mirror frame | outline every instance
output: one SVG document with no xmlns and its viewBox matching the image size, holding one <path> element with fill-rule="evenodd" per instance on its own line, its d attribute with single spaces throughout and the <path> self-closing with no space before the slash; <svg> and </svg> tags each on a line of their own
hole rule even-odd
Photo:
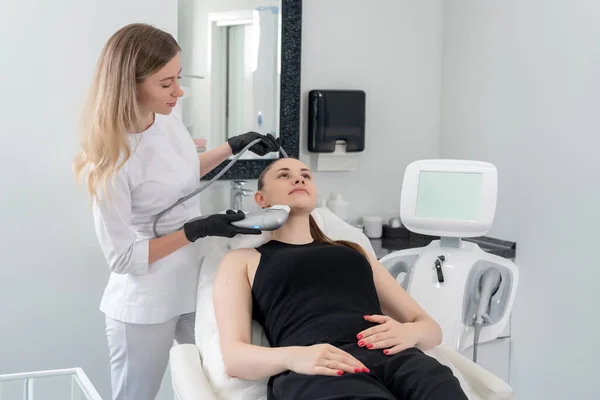
<svg viewBox="0 0 600 400">
<path fill-rule="evenodd" d="M 282 147 L 290 158 L 299 158 L 300 126 L 300 106 L 301 94 L 300 90 L 301 74 L 301 42 L 302 20 L 302 0 L 281 0 L 282 19 L 281 36 L 281 65 L 280 88 L 280 117 L 279 136 Z M 218 180 L 236 180 L 257 179 L 261 173 L 274 159 L 239 160 Z M 227 160 L 200 179 L 207 180 L 211 179 L 232 161 Z"/>
</svg>

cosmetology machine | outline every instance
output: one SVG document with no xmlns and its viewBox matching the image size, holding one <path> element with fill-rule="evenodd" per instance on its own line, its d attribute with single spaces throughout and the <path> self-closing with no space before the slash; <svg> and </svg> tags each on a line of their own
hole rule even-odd
<svg viewBox="0 0 600 400">
<path fill-rule="evenodd" d="M 406 228 L 415 233 L 440 237 L 424 247 L 393 252 L 387 255 L 380 260 L 405 289 L 441 326 L 443 333 L 443 342 L 461 353 L 472 347 L 473 361 L 477 362 L 478 344 L 498 339 L 508 326 L 519 277 L 517 266 L 510 260 L 485 252 L 477 244 L 461 239 L 485 235 L 491 228 L 495 213 L 497 194 L 497 170 L 491 163 L 457 160 L 421 160 L 411 164 L 406 168 L 401 195 L 401 219 Z"/>
</svg>

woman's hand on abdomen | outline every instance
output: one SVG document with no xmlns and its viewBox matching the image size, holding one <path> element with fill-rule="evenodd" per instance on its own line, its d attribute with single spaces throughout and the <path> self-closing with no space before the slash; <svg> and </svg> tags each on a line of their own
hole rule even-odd
<svg viewBox="0 0 600 400">
<path fill-rule="evenodd" d="M 312 375 L 326 375 L 330 376 L 343 375 L 344 372 L 349 373 L 370 372 L 364 364 L 348 353 L 334 346 L 327 344 L 317 344 L 310 346 L 294 346 L 286 348 L 286 365 L 288 369 L 299 374 Z"/>
</svg>

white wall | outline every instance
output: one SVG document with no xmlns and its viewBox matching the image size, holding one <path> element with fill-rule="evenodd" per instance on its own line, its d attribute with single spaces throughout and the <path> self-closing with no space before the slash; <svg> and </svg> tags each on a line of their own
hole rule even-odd
<svg viewBox="0 0 600 400">
<path fill-rule="evenodd" d="M 399 214 L 400 189 L 403 172 L 408 163 L 419 158 L 437 157 L 439 153 L 439 127 L 442 43 L 442 1 L 438 0 L 378 0 L 376 5 L 368 6 L 362 0 L 303 0 L 301 86 L 301 159 L 314 169 L 307 149 L 307 97 L 310 89 L 363 89 L 367 95 L 366 134 L 366 149 L 359 157 L 360 170 L 348 172 L 319 172 L 314 175 L 321 193 L 340 192 L 351 204 L 351 218 L 374 214 L 388 218 Z M 229 182 L 216 184 L 202 193 L 204 213 L 213 212 L 229 206 Z M 247 197 L 243 204 L 253 210 L 254 201 Z M 256 183 L 253 179 L 248 185 L 256 190 Z"/>
<path fill-rule="evenodd" d="M 598 398 L 595 373 L 599 353 L 600 323 L 598 319 L 600 268 L 596 252 L 600 222 L 600 156 L 600 120 L 597 113 L 600 100 L 600 19 L 600 5 L 597 1 L 515 0 L 497 2 L 445 1 L 444 29 L 444 67 L 442 100 L 441 157 L 480 159 L 496 163 L 500 176 L 499 200 L 495 227 L 491 235 L 517 241 L 517 261 L 522 275 L 512 318 L 512 336 L 511 383 L 516 391 L 515 399 L 568 399 L 589 400 Z"/>
<path fill-rule="evenodd" d="M 0 76 L 0 135 L 2 142 L 0 149 L 0 181 L 2 185 L 0 200 L 0 247 L 2 254 L 0 272 L 0 373 L 80 366 L 84 368 L 104 399 L 110 397 L 109 366 L 103 316 L 97 307 L 108 277 L 108 268 L 100 251 L 94 233 L 89 201 L 82 187 L 77 187 L 70 169 L 78 145 L 76 126 L 81 100 L 91 81 L 94 66 L 104 43 L 115 30 L 129 22 L 149 22 L 176 35 L 177 31 L 177 0 L 105 0 L 91 1 L 69 0 L 53 1 L 27 0 L 0 2 Z"/>
</svg>

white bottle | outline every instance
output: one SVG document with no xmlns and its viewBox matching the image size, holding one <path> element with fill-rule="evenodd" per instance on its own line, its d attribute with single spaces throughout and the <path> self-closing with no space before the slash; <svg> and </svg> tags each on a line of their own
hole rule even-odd
<svg viewBox="0 0 600 400">
<path fill-rule="evenodd" d="M 382 237 L 383 222 L 382 217 L 378 216 L 364 216 L 363 218 L 364 232 L 366 236 L 370 239 L 378 239 Z"/>
<path fill-rule="evenodd" d="M 327 203 L 328 208 L 341 219 L 348 222 L 349 216 L 349 203 L 342 199 L 342 195 L 338 193 L 335 198 Z"/>
</svg>

